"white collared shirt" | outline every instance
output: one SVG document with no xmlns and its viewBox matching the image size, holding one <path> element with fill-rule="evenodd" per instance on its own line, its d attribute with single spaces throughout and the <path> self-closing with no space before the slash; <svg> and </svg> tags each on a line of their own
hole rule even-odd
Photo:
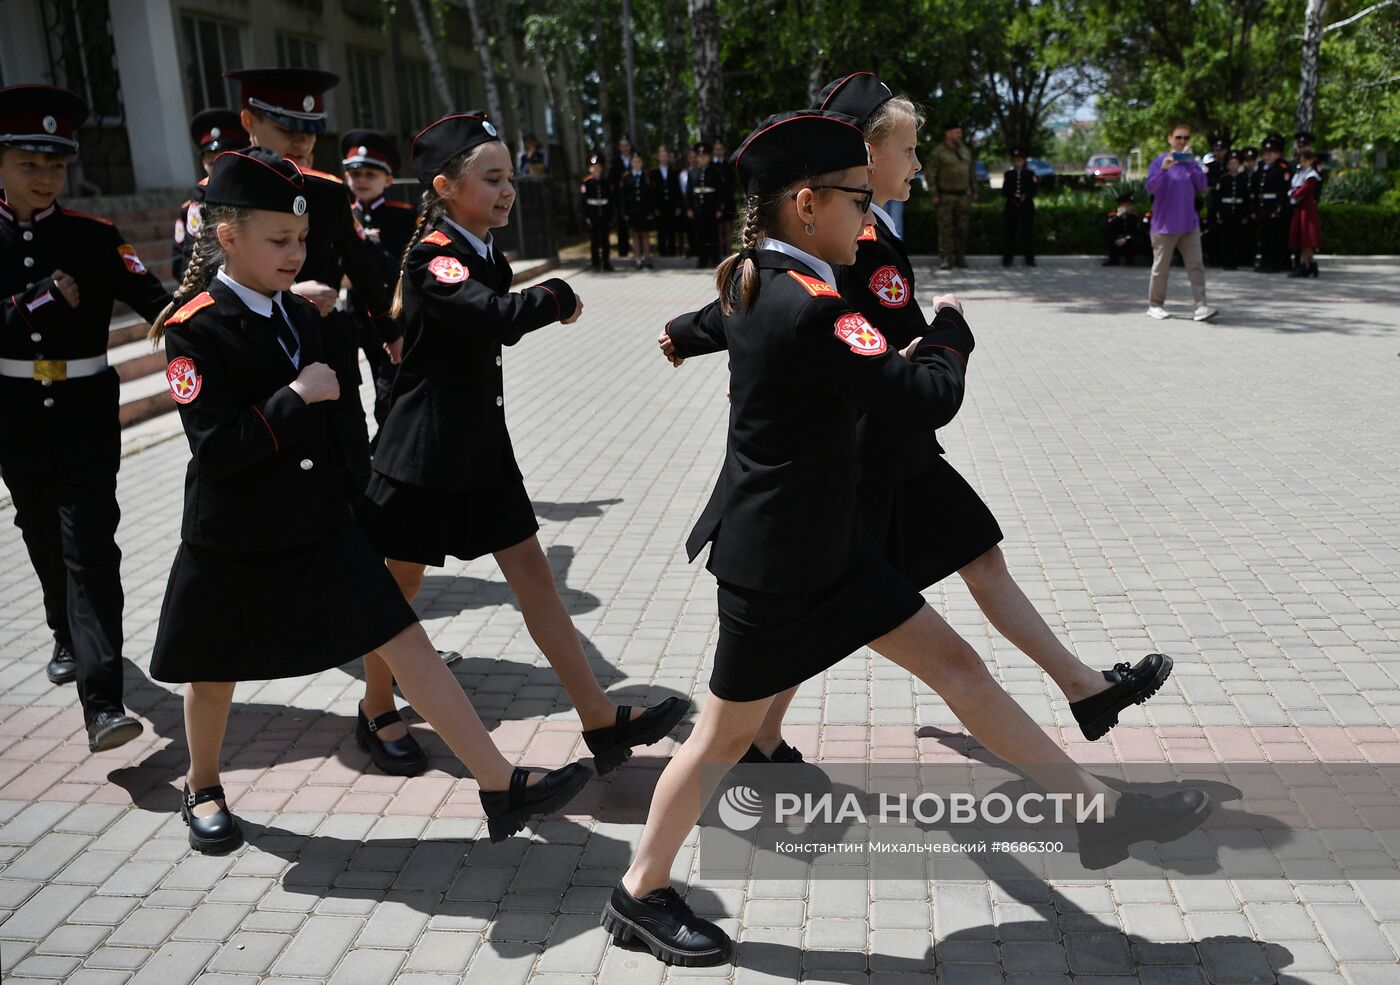
<svg viewBox="0 0 1400 985">
<path fill-rule="evenodd" d="M 484 260 L 492 261 L 493 235 L 488 232 L 485 242 L 444 214 L 445 221 L 464 236 L 472 247 Z"/>
<path fill-rule="evenodd" d="M 871 206 L 871 210 L 884 224 L 888 230 L 899 238 L 896 225 L 888 214 L 879 206 L 872 202 Z"/>
<path fill-rule="evenodd" d="M 834 287 L 835 283 L 834 271 L 828 263 L 786 242 L 766 237 L 760 244 L 759 249 L 775 251 L 798 260 L 806 265 L 828 284 Z"/>
<path fill-rule="evenodd" d="M 287 353 L 296 368 L 300 368 L 300 337 L 294 322 L 288 315 L 282 300 L 282 292 L 278 292 L 270 297 L 243 285 L 227 274 L 225 268 L 221 265 L 216 274 L 217 279 L 226 285 L 251 312 L 264 318 L 272 317 L 274 302 L 299 342 L 296 353 Z M 279 336 L 278 342 L 286 352 Z"/>
</svg>

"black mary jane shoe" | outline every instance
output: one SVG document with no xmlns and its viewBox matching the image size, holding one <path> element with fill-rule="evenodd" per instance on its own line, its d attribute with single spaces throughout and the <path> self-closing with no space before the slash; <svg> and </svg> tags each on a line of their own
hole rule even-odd
<svg viewBox="0 0 1400 985">
<path fill-rule="evenodd" d="M 194 850 L 207 855 L 225 854 L 243 844 L 243 834 L 236 819 L 228 809 L 223 788 L 219 785 L 198 790 L 191 793 L 186 783 L 183 790 L 181 814 L 189 829 L 189 844 Z M 217 800 L 221 809 L 213 815 L 200 816 L 193 814 L 193 808 L 199 804 Z"/>
<path fill-rule="evenodd" d="M 599 776 L 609 773 L 630 758 L 633 746 L 653 744 L 669 734 L 691 707 L 689 700 L 673 696 L 633 717 L 628 717 L 632 706 L 618 705 L 615 725 L 583 731 L 583 738 L 594 758 L 595 770 Z"/>
<path fill-rule="evenodd" d="M 1183 837 L 1200 826 L 1212 814 L 1214 803 L 1206 792 L 1197 788 L 1187 788 L 1164 796 L 1155 796 L 1131 792 L 1121 794 L 1115 814 L 1102 822 L 1086 821 L 1076 823 L 1080 862 L 1088 870 L 1100 870 L 1126 860 L 1131 845 L 1141 842 L 1167 843 Z"/>
<path fill-rule="evenodd" d="M 587 769 L 578 763 L 571 763 L 561 768 L 550 771 L 534 786 L 528 784 L 530 771 L 519 766 L 513 769 L 508 791 L 480 791 L 480 800 L 487 817 L 489 838 L 493 843 L 505 840 L 523 828 L 532 817 L 550 814 L 562 808 L 586 785 L 590 777 Z"/>
<path fill-rule="evenodd" d="M 428 756 L 410 733 L 396 740 L 384 740 L 377 734 L 379 730 L 392 724 L 402 722 L 402 716 L 396 708 L 371 720 L 366 718 L 362 708 L 358 707 L 355 739 L 360 748 L 369 753 L 374 764 L 387 774 L 401 776 L 417 776 L 428 769 Z"/>
<path fill-rule="evenodd" d="M 791 793 L 829 793 L 832 789 L 831 777 L 817 765 L 805 762 L 802 753 L 781 739 L 772 756 L 766 755 L 753 743 L 736 764 L 736 770 L 758 789 L 763 790 L 779 789 Z M 782 765 L 782 771 L 747 771 L 748 767 Z"/>
<path fill-rule="evenodd" d="M 1153 653 L 1145 657 L 1134 666 L 1124 662 L 1116 664 L 1112 670 L 1102 671 L 1110 686 L 1107 690 L 1070 704 L 1070 708 L 1086 739 L 1093 741 L 1099 739 L 1118 723 L 1118 713 L 1131 704 L 1142 704 L 1158 691 L 1170 674 L 1173 666 L 1172 658 L 1163 654 Z"/>
<path fill-rule="evenodd" d="M 116 748 L 134 739 L 143 733 L 144 727 L 141 722 L 119 710 L 101 710 L 86 725 L 90 752 L 96 753 Z"/>
<path fill-rule="evenodd" d="M 717 965 L 729 960 L 732 946 L 729 936 L 714 923 L 697 916 L 674 889 L 670 887 L 648 893 L 639 899 L 632 896 L 619 880 L 603 910 L 600 923 L 618 944 L 635 941 L 665 964 L 693 967 Z"/>
<path fill-rule="evenodd" d="M 46 676 L 53 685 L 60 685 L 73 682 L 77 676 L 76 659 L 69 645 L 61 641 L 55 641 L 52 656 L 46 668 Z"/>
</svg>

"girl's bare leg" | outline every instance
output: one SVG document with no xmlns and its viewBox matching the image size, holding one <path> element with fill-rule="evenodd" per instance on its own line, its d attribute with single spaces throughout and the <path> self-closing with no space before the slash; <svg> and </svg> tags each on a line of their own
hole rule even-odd
<svg viewBox="0 0 1400 985">
<path fill-rule="evenodd" d="M 393 693 L 394 677 L 385 661 L 374 652 L 364 656 L 365 682 L 365 692 L 361 707 L 366 717 L 371 720 L 385 713 L 397 709 Z M 387 559 L 386 564 L 404 596 L 405 600 L 411 603 L 421 587 L 426 565 Z M 381 728 L 375 734 L 383 741 L 393 741 L 403 738 L 407 733 L 407 727 L 401 722 L 395 722 Z"/>
<path fill-rule="evenodd" d="M 747 749 L 772 699 L 747 702 L 729 702 L 709 694 L 689 737 L 665 767 L 655 787 L 647 819 L 637 852 L 622 881 L 627 891 L 637 898 L 668 885 L 671 867 L 683 841 L 694 826 L 723 774 L 721 769 L 702 770 L 702 765 L 733 766 Z"/>
<path fill-rule="evenodd" d="M 774 696 L 753 740 L 753 745 L 770 758 L 782 740 L 782 728 L 783 718 L 799 690 L 796 686 Z"/>
<path fill-rule="evenodd" d="M 601 689 L 589 665 L 578 634 L 559 595 L 552 571 L 535 535 L 493 555 L 517 599 L 529 633 L 556 673 L 579 714 L 584 730 L 613 726 L 616 722 L 616 706 Z"/>
<path fill-rule="evenodd" d="M 195 682 L 186 685 L 184 695 L 184 719 L 190 766 L 186 781 L 191 792 L 220 784 L 220 752 L 225 733 L 235 686 L 234 682 Z M 207 801 L 193 808 L 195 816 L 209 816 L 221 810 L 219 802 Z"/>
</svg>

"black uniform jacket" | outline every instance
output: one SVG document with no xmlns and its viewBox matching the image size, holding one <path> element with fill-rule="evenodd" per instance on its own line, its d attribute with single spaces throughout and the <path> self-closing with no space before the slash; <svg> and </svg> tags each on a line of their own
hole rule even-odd
<svg viewBox="0 0 1400 985">
<path fill-rule="evenodd" d="M 629 219 L 651 220 L 655 217 L 657 210 L 654 190 L 650 177 L 645 171 L 633 172 L 629 170 L 623 176 L 620 183 L 623 209 Z"/>
<path fill-rule="evenodd" d="M 680 184 L 680 170 L 673 164 L 668 166 L 664 179 L 659 167 L 651 171 L 650 175 L 655 192 L 658 214 L 663 217 L 673 217 L 682 212 L 685 206 Z"/>
<path fill-rule="evenodd" d="M 393 388 L 390 413 L 381 428 L 373 468 L 389 478 L 427 488 L 457 490 L 489 488 L 515 477 L 504 474 L 513 464 L 503 405 L 502 346 L 516 344 L 526 333 L 572 315 L 577 303 L 568 282 L 554 277 L 518 293 L 509 293 L 513 274 L 507 261 L 493 249 L 494 262 L 482 258 L 468 241 L 443 219 L 411 250 L 404 268 L 403 322 L 407 344 Z"/>
<path fill-rule="evenodd" d="M 182 539 L 189 544 L 231 552 L 251 552 L 316 543 L 350 519 L 345 472 L 347 459 L 336 435 L 341 431 L 336 415 L 362 412 L 353 390 L 338 400 L 307 404 L 289 386 L 300 372 L 279 344 L 273 322 L 250 311 L 225 284 L 215 279 L 205 292 L 183 306 L 166 324 L 167 379 L 193 454 L 186 476 Z M 282 302 L 301 339 L 301 367 L 326 359 L 321 319 L 311 304 L 284 291 Z"/>
<path fill-rule="evenodd" d="M 858 421 L 862 407 L 930 429 L 946 424 L 960 407 L 973 338 L 960 314 L 944 307 L 910 359 L 903 358 L 890 340 L 801 262 L 774 251 L 759 251 L 760 291 L 752 309 L 715 319 L 711 308 L 674 319 L 668 329 L 681 357 L 728 348 L 730 355 L 730 425 L 724 466 L 711 497 L 686 544 L 692 562 L 707 542 L 713 544 L 707 567 L 719 579 L 753 590 L 800 595 L 828 586 L 873 552 L 860 511 Z"/>
<path fill-rule="evenodd" d="M 1250 175 L 1238 170 L 1232 174 L 1227 172 L 1221 175 L 1210 190 L 1210 213 L 1213 218 L 1246 219 L 1256 211 L 1256 204 L 1253 199 Z"/>
<path fill-rule="evenodd" d="M 584 180 L 580 186 L 580 194 L 585 216 L 591 220 L 606 216 L 611 216 L 613 187 L 602 177 L 597 178 L 589 177 Z"/>
<path fill-rule="evenodd" d="M 1107 238 L 1112 241 L 1122 238 L 1131 240 L 1140 236 L 1143 231 L 1143 217 L 1133 212 L 1119 214 L 1116 210 L 1108 213 L 1106 223 L 1106 230 Z M 1131 244 L 1126 242 L 1123 248 L 1127 249 Z"/>
<path fill-rule="evenodd" d="M 21 227 L 10 208 L 0 199 L 0 308 L 3 312 L 3 326 L 0 330 L 0 357 L 18 360 L 71 360 L 98 356 L 106 352 L 114 301 L 124 301 L 148 321 L 154 320 L 171 298 L 158 279 L 148 272 L 135 251 L 110 221 L 54 205 L 35 213 L 30 227 Z M 75 279 L 80 295 L 78 308 L 72 308 L 54 286 L 51 274 L 60 269 Z M 0 377 L 0 384 L 28 382 Z"/>
<path fill-rule="evenodd" d="M 342 179 L 313 169 L 302 169 L 305 179 L 304 192 L 308 202 L 309 227 L 306 244 L 307 258 L 298 276 L 299 281 L 315 280 L 339 290 L 343 276 L 348 276 L 358 304 L 370 318 L 374 329 L 384 342 L 394 342 L 401 334 L 397 322 L 387 317 L 392 297 L 392 289 L 386 286 L 379 248 L 366 238 L 351 209 Z"/>
<path fill-rule="evenodd" d="M 1278 218 L 1286 211 L 1290 204 L 1289 193 L 1292 176 L 1288 163 L 1281 158 L 1269 166 L 1261 162 L 1252 176 L 1251 187 L 1255 205 L 1261 218 Z"/>
<path fill-rule="evenodd" d="M 692 210 L 697 218 L 704 218 L 706 214 L 717 216 L 721 210 L 721 198 L 724 188 L 722 176 L 718 168 L 713 165 L 698 166 L 689 170 L 685 195 L 685 205 L 688 210 Z"/>
<path fill-rule="evenodd" d="M 362 229 L 379 229 L 378 243 L 369 240 L 379 264 L 380 275 L 391 298 L 398 279 L 400 266 L 406 248 L 416 227 L 417 209 L 405 203 L 386 199 L 382 196 L 367 206 L 355 201 L 352 205 L 352 214 Z M 366 307 L 352 290 L 353 309 L 363 314 Z"/>
<path fill-rule="evenodd" d="M 1038 179 L 1035 173 L 1028 168 L 1020 169 L 1012 168 L 1005 171 L 1002 191 L 1006 206 L 1013 207 L 1025 206 L 1034 207 L 1034 200 L 1038 190 Z"/>
</svg>

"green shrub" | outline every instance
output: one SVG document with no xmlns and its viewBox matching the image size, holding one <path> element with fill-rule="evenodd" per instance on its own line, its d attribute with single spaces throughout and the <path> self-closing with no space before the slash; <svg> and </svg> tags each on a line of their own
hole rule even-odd
<svg viewBox="0 0 1400 985">
<path fill-rule="evenodd" d="M 1391 182 L 1388 175 L 1382 172 L 1353 170 L 1329 174 L 1324 182 L 1321 193 L 1321 203 L 1371 204 L 1379 203 L 1384 195 L 1391 190 Z"/>
</svg>

